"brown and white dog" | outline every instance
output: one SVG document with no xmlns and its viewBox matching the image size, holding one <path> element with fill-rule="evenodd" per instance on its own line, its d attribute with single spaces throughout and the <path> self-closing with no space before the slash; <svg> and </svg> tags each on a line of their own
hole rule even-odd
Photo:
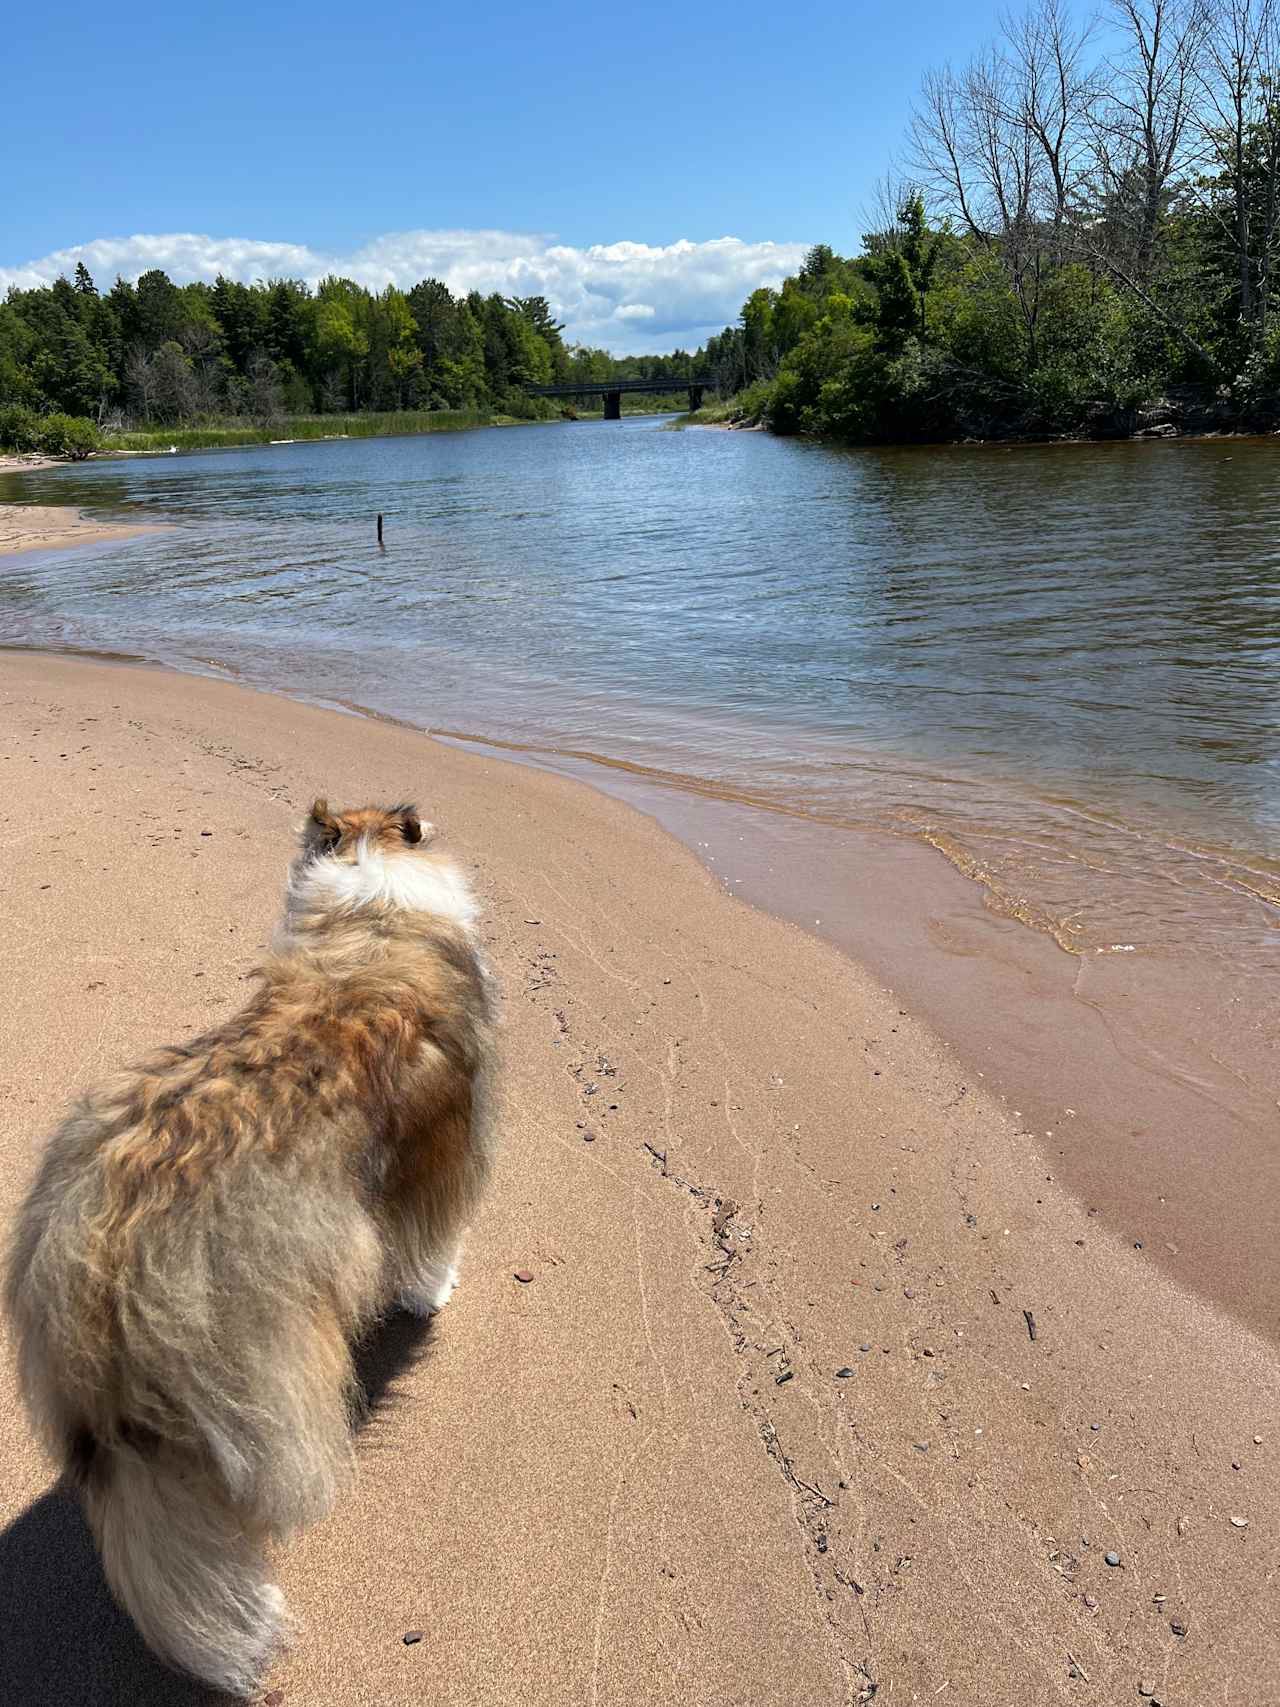
<svg viewBox="0 0 1280 1707">
<path fill-rule="evenodd" d="M 269 1577 L 265 1547 L 328 1511 L 352 1464 L 353 1341 L 395 1301 L 424 1315 L 442 1307 L 453 1287 L 460 1238 L 488 1172 L 494 1143 L 487 1116 L 494 1022 L 488 976 L 472 935 L 477 906 L 459 870 L 427 847 L 434 831 L 408 806 L 335 812 L 316 801 L 289 877 L 284 918 L 252 1001 L 229 1022 L 84 1095 L 52 1138 L 16 1224 L 4 1295 L 17 1344 L 22 1390 L 36 1427 L 59 1463 L 80 1485 L 110 1586 L 152 1648 L 168 1662 L 232 1693 L 249 1693 L 287 1631 L 285 1598 Z"/>
</svg>

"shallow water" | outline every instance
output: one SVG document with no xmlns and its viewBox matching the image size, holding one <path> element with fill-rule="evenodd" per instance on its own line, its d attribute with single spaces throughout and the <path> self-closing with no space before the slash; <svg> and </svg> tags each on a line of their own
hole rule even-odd
<svg viewBox="0 0 1280 1707">
<path fill-rule="evenodd" d="M 652 418 L 98 463 L 0 480 L 0 496 L 147 515 L 173 529 L 115 544 L 0 560 L 0 641 L 119 649 L 392 714 L 427 726 L 593 756 L 831 824 L 887 829 L 937 846 L 1003 909 L 1079 953 L 1202 950 L 1241 978 L 1275 970 L 1280 912 L 1280 445 L 1272 441 L 841 451 L 753 434 L 666 430 Z M 373 536 L 377 511 L 386 514 L 386 549 Z"/>
</svg>

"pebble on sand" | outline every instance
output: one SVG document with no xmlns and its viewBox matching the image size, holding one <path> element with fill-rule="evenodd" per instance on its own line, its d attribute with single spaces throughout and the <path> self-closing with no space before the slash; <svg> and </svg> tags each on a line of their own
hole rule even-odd
<svg viewBox="0 0 1280 1707">
<path fill-rule="evenodd" d="M 1238 1516 L 1232 1516 L 1230 1519 L 1231 1524 L 1234 1528 L 1243 1530 L 1249 1526 L 1249 1519 Z"/>
<path fill-rule="evenodd" d="M 835 1372 L 838 1379 L 846 1379 L 852 1377 L 855 1372 L 851 1367 L 843 1366 Z"/>
<path fill-rule="evenodd" d="M 514 1278 L 522 1284 L 527 1284 L 533 1281 L 534 1277 L 533 1273 L 525 1268 L 514 1271 Z"/>
<path fill-rule="evenodd" d="M 417 1629 L 406 1631 L 402 1638 L 404 1645 L 413 1645 L 421 1642 L 424 1638 L 424 1631 Z"/>
<path fill-rule="evenodd" d="M 1114 1568 L 1120 1566 L 1121 1562 L 1120 1556 L 1117 1552 L 1109 1551 L 1105 1555 L 1105 1562 L 1107 1566 Z"/>
</svg>

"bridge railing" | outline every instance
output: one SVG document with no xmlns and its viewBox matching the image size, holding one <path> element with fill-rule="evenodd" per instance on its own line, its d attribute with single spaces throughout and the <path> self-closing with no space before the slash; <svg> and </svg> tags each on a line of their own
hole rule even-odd
<svg viewBox="0 0 1280 1707">
<path fill-rule="evenodd" d="M 606 380 L 591 382 L 577 382 L 559 385 L 525 387 L 526 394 L 535 397 L 602 395 L 609 393 L 635 394 L 639 393 L 658 394 L 674 393 L 694 389 L 704 391 L 714 389 L 711 379 L 703 377 L 674 380 Z"/>
</svg>

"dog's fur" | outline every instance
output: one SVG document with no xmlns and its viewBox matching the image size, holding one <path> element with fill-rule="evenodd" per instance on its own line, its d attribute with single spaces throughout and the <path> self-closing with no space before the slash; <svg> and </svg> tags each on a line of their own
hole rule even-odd
<svg viewBox="0 0 1280 1707">
<path fill-rule="evenodd" d="M 60 1465 L 79 1482 L 110 1586 L 152 1648 L 170 1663 L 233 1693 L 249 1693 L 288 1629 L 284 1598 L 268 1574 L 265 1546 L 327 1512 L 352 1463 L 353 1341 L 396 1300 L 423 1314 L 439 1308 L 451 1292 L 459 1239 L 489 1169 L 492 1141 L 485 1108 L 494 1046 L 488 977 L 471 935 L 476 906 L 458 869 L 426 848 L 433 831 L 407 806 L 333 813 L 316 801 L 289 878 L 284 919 L 254 998 L 229 1022 L 84 1096 L 54 1136 L 15 1226 L 4 1297 L 17 1342 L 21 1387 L 36 1427 Z"/>
</svg>

